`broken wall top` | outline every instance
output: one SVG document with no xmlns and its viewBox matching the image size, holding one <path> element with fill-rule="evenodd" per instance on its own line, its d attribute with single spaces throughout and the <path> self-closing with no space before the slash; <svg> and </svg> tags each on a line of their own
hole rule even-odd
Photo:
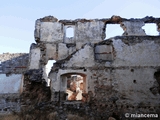
<svg viewBox="0 0 160 120">
<path fill-rule="evenodd" d="M 36 20 L 34 35 L 35 36 L 35 40 L 38 44 L 31 45 L 30 52 L 30 62 L 29 69 L 37 69 L 42 65 L 46 65 L 49 59 L 50 60 L 61 60 L 66 59 L 66 58 L 82 48 L 86 44 L 90 44 L 95 45 L 93 44 L 98 43 L 104 41 L 104 40 L 107 35 L 106 30 L 107 32 L 107 24 L 119 24 L 122 28 L 124 31 L 122 37 L 133 36 L 147 36 L 145 32 L 142 28 L 145 24 L 146 23 L 155 23 L 157 26 L 157 31 L 159 31 L 160 33 L 160 18 L 148 17 L 147 17 L 140 19 L 128 19 L 122 18 L 119 16 L 112 16 L 111 18 L 97 19 L 89 19 L 63 20 L 59 20 L 56 18 L 52 16 L 46 16 L 48 17 L 41 18 Z"/>
<path fill-rule="evenodd" d="M 29 54 L 25 53 L 2 53 L 4 54 L 0 54 L 0 73 L 3 74 L 1 73 L 6 74 L 13 74 L 13 73 L 17 74 L 21 73 L 20 74 L 27 70 L 29 57 Z"/>
<path fill-rule="evenodd" d="M 153 23 L 157 24 L 157 30 L 160 31 L 160 18 L 148 17 L 148 16 L 144 18 L 140 19 L 132 19 L 134 18 L 128 19 L 122 18 L 119 16 L 112 16 L 111 18 L 97 19 L 86 19 L 66 20 L 59 20 L 56 18 L 52 16 L 46 16 L 48 17 L 41 18 L 36 20 L 35 31 L 35 38 L 36 42 L 52 42 L 59 43 L 77 43 L 75 42 L 88 43 L 86 42 L 96 43 L 100 41 L 105 39 L 105 34 L 106 24 L 120 24 L 123 30 L 124 30 L 124 34 L 122 35 L 142 35 L 140 36 L 146 35 L 144 30 L 142 29 L 142 25 L 143 27 L 145 23 Z M 67 36 L 67 29 L 70 29 L 68 28 L 72 28 L 72 32 L 68 34 L 72 34 L 71 38 L 70 36 Z"/>
</svg>

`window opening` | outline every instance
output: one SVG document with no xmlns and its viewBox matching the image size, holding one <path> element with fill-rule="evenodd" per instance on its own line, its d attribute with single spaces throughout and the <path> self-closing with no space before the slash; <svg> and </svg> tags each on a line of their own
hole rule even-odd
<svg viewBox="0 0 160 120">
<path fill-rule="evenodd" d="M 111 37 L 119 36 L 123 36 L 122 35 L 124 32 L 122 28 L 121 29 L 120 24 L 106 24 L 105 33 L 106 34 L 106 38 L 104 39 L 107 39 Z"/>
<path fill-rule="evenodd" d="M 145 26 L 141 27 L 145 30 L 146 35 L 151 35 L 155 36 L 159 35 L 159 32 L 157 30 L 157 25 L 154 23 L 146 23 Z"/>
<path fill-rule="evenodd" d="M 73 37 L 74 37 L 74 29 L 72 27 L 68 27 L 67 29 L 66 27 L 66 37 L 70 38 Z"/>
</svg>

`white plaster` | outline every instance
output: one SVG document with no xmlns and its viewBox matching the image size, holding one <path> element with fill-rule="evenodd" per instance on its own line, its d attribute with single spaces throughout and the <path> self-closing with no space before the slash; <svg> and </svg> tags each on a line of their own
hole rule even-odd
<svg viewBox="0 0 160 120">
<path fill-rule="evenodd" d="M 64 36 L 62 23 L 56 22 L 43 22 L 41 23 L 40 34 L 40 41 L 55 42 L 63 42 L 63 36 Z"/>
<path fill-rule="evenodd" d="M 22 75 L 20 74 L 13 74 L 7 77 L 5 74 L 0 74 L 0 91 L 1 95 L 3 93 L 20 93 L 21 91 L 22 86 L 21 88 L 22 84 L 21 86 L 22 82 Z"/>
<path fill-rule="evenodd" d="M 113 43 L 114 49 L 116 52 L 116 57 L 115 57 L 112 65 L 116 67 L 121 66 L 160 66 L 160 61 L 159 63 L 160 57 L 160 45 L 155 43 L 154 41 L 146 40 L 144 40 L 140 43 L 136 43 L 133 45 L 128 45 L 124 43 L 119 39 L 117 40 L 113 40 Z"/>
<path fill-rule="evenodd" d="M 93 48 L 88 45 L 85 46 L 85 47 L 76 52 L 68 62 L 66 62 L 65 66 L 70 67 L 89 67 L 94 65 L 95 64 L 94 61 L 94 52 Z"/>
<path fill-rule="evenodd" d="M 112 52 L 112 46 L 110 45 L 97 45 L 95 48 L 95 53 L 108 53 Z"/>
<path fill-rule="evenodd" d="M 154 80 L 154 75 L 155 69 L 149 68 L 141 68 L 139 69 L 134 69 L 134 72 L 131 72 L 130 69 L 120 69 L 122 70 L 116 69 L 115 71 L 115 75 L 114 75 L 117 81 L 118 88 L 117 86 L 116 86 L 120 95 L 120 97 L 127 98 L 125 99 L 126 103 L 128 100 L 129 102 L 135 104 L 133 105 L 137 105 L 137 103 L 144 102 L 145 100 L 145 103 L 153 101 L 151 102 L 154 104 L 158 102 L 157 99 L 160 99 L 160 95 L 153 95 L 150 90 L 151 86 L 152 88 L 154 84 L 154 82 L 156 82 L 155 78 Z M 134 80 L 136 81 L 135 83 L 133 82 Z"/>
<path fill-rule="evenodd" d="M 86 39 L 87 41 L 96 42 L 101 41 L 103 38 L 102 37 L 104 25 L 105 23 L 101 21 L 95 21 L 97 20 L 89 22 L 83 22 L 85 23 L 81 22 L 78 22 L 75 28 L 75 33 L 76 31 L 75 35 L 76 35 L 75 37 L 76 41 L 80 41 L 86 43 Z"/>
</svg>

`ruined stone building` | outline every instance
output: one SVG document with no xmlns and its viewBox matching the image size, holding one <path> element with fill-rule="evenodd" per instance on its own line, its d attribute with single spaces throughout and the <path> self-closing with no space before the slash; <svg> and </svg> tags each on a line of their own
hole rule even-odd
<svg viewBox="0 0 160 120">
<path fill-rule="evenodd" d="M 36 43 L 31 44 L 30 50 L 30 54 L 4 54 L 0 55 L 0 70 L 1 74 L 0 83 L 1 100 L 0 107 L 1 112 L 14 110 L 20 112 L 25 112 L 25 114 L 21 114 L 21 117 L 25 119 L 29 118 L 30 119 L 44 120 L 59 119 L 66 120 L 64 119 L 72 120 L 73 118 L 90 120 L 105 120 L 110 118 L 120 120 L 126 120 L 125 113 L 151 113 L 160 114 L 160 35 L 146 35 L 145 31 L 141 28 L 146 24 L 153 23 L 157 25 L 157 31 L 160 32 L 160 18 L 148 17 L 140 19 L 127 19 L 116 16 L 106 19 L 94 19 L 88 20 L 84 19 L 68 20 L 58 20 L 57 18 L 49 16 L 36 20 L 36 21 L 34 34 Z M 124 31 L 123 35 L 105 39 L 107 27 L 110 24 L 119 24 Z M 46 66 L 49 60 L 54 60 L 56 61 L 48 75 L 46 72 Z M 32 107 L 32 113 L 28 112 Z M 71 36 L 68 36 L 69 29 Z M 37 112 L 39 117 L 36 117 Z"/>
</svg>

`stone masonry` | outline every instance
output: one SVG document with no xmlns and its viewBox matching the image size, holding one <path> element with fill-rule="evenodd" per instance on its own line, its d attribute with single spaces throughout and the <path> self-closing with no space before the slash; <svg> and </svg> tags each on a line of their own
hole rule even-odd
<svg viewBox="0 0 160 120">
<path fill-rule="evenodd" d="M 12 111 L 20 111 L 20 94 L 22 93 L 23 89 L 23 80 L 24 76 L 23 75 L 27 69 L 28 65 L 29 54 L 23 53 L 2 53 L 4 54 L 0 54 L 0 113 L 4 113 Z"/>
<path fill-rule="evenodd" d="M 76 119 L 81 120 L 108 120 L 106 119 L 126 120 L 131 118 L 126 118 L 125 113 L 139 113 L 160 115 L 160 61 L 159 63 L 160 55 L 160 36 L 148 36 L 141 27 L 148 23 L 155 23 L 157 26 L 157 31 L 160 32 L 160 18 L 148 17 L 140 19 L 126 19 L 119 16 L 112 16 L 111 18 L 97 19 L 93 19 L 59 20 L 51 15 L 37 20 L 36 21 L 34 34 L 36 43 L 31 44 L 29 56 L 27 54 L 19 56 L 17 60 L 23 60 L 23 65 L 20 61 L 16 62 L 13 62 L 13 66 L 18 66 L 15 64 L 20 64 L 22 70 L 20 71 L 15 67 L 11 67 L 12 62 L 7 62 L 7 60 L 1 61 L 1 74 L 5 74 L 9 75 L 20 74 L 24 75 L 23 80 L 23 90 L 20 103 L 20 113 L 17 114 L 21 119 L 52 120 L 50 119 L 61 120 L 72 120 Z M 120 36 L 116 36 L 105 40 L 107 25 L 109 24 L 119 24 L 125 32 Z M 46 66 L 49 60 L 56 60 L 48 76 L 45 72 Z M 67 33 L 70 28 L 72 29 L 72 37 L 68 37 Z M 50 81 L 50 86 L 45 86 L 49 79 Z M 8 67 L 14 68 L 9 70 Z"/>
</svg>

